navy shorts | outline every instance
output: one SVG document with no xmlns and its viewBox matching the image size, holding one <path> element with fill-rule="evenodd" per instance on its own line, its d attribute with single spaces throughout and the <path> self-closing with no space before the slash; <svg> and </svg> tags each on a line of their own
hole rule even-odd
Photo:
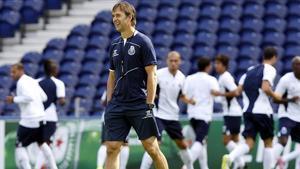
<svg viewBox="0 0 300 169">
<path fill-rule="evenodd" d="M 260 114 L 255 114 L 247 112 L 243 114 L 245 128 L 242 134 L 245 138 L 250 137 L 254 139 L 256 138 L 257 134 L 258 132 L 263 140 L 274 137 L 274 123 L 272 115 Z"/>
<path fill-rule="evenodd" d="M 42 139 L 42 132 L 41 127 L 37 128 L 31 128 L 25 127 L 21 125 L 19 125 L 17 131 L 16 143 L 16 147 L 26 147 L 32 143 L 36 142 L 40 144 L 43 143 Z M 40 122 L 40 126 L 42 126 L 42 122 Z"/>
<path fill-rule="evenodd" d="M 241 120 L 241 116 L 224 116 L 224 117 L 223 134 L 226 135 L 235 135 L 240 133 Z"/>
<path fill-rule="evenodd" d="M 161 133 L 165 130 L 170 137 L 170 138 L 174 140 L 177 139 L 181 140 L 185 138 L 184 137 L 182 133 L 182 128 L 180 123 L 178 122 L 180 121 L 170 120 L 161 119 L 157 117 L 156 116 L 156 120 L 160 134 L 161 135 L 163 134 Z M 161 136 L 157 138 L 161 141 Z"/>
<path fill-rule="evenodd" d="M 284 136 L 289 137 L 287 136 L 291 135 L 293 141 L 300 143 L 300 123 L 292 120 L 286 117 L 284 117 L 279 119 L 279 136 Z"/>
<path fill-rule="evenodd" d="M 41 126 L 42 134 L 42 138 L 41 138 L 43 142 L 45 142 L 52 143 L 54 134 L 57 128 L 57 123 L 52 121 L 46 121 L 44 122 L 43 122 Z"/>
<path fill-rule="evenodd" d="M 190 121 L 191 125 L 193 128 L 195 132 L 196 136 L 196 141 L 198 141 L 202 143 L 203 143 L 203 140 L 207 137 L 209 130 L 209 128 L 210 124 L 203 120 L 199 120 L 192 118 Z"/>
<path fill-rule="evenodd" d="M 122 141 L 126 140 L 127 137 L 132 126 L 134 128 L 140 140 L 144 140 L 149 138 L 153 136 L 158 137 L 160 136 L 155 118 L 152 110 L 148 110 L 146 104 L 142 109 L 136 110 L 127 110 L 123 108 L 120 106 L 110 103 L 106 106 L 106 111 L 104 116 L 105 122 L 105 140 L 108 141 Z"/>
</svg>

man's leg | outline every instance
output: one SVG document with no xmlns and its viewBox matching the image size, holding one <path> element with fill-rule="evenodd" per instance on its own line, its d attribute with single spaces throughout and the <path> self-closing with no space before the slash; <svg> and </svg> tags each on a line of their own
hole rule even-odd
<svg viewBox="0 0 300 169">
<path fill-rule="evenodd" d="M 101 144 L 101 145 L 98 150 L 97 155 L 97 169 L 102 169 L 104 168 L 104 164 L 106 159 L 106 155 L 107 149 L 105 144 Z"/>
<path fill-rule="evenodd" d="M 120 169 L 126 169 L 126 167 L 129 157 L 129 148 L 128 143 L 124 143 L 121 149 L 120 154 Z"/>
<path fill-rule="evenodd" d="M 193 169 L 193 165 L 191 152 L 189 148 L 188 149 L 188 144 L 183 140 L 185 139 L 176 139 L 174 140 L 177 146 L 180 150 L 179 149 L 179 154 L 182 160 L 188 169 Z"/>
<path fill-rule="evenodd" d="M 143 156 L 141 164 L 140 169 L 150 169 L 153 162 L 152 158 L 150 156 L 146 151 Z"/>
<path fill-rule="evenodd" d="M 31 169 L 30 163 L 27 151 L 26 150 L 24 147 L 16 147 L 15 152 L 15 156 L 16 164 L 19 169 Z"/>
<path fill-rule="evenodd" d="M 47 143 L 43 143 L 40 147 L 40 148 L 44 155 L 47 160 L 47 162 L 48 166 L 52 169 L 57 169 L 56 162 L 53 154 L 51 149 L 50 148 Z"/>
<path fill-rule="evenodd" d="M 273 168 L 275 163 L 274 158 L 273 146 L 272 145 L 273 138 L 267 138 L 269 139 L 264 139 L 264 144 L 265 146 L 264 151 L 263 164 L 263 168 L 266 169 L 271 169 Z"/>
<path fill-rule="evenodd" d="M 157 138 L 154 136 L 153 136 L 149 138 L 144 140 L 141 140 L 144 148 L 151 157 L 153 159 L 154 163 L 156 169 L 168 169 L 168 165 L 167 161 L 165 157 L 161 151 L 158 144 Z"/>
<path fill-rule="evenodd" d="M 208 165 L 207 152 L 207 146 L 206 141 L 204 144 L 203 142 L 202 152 L 198 159 L 199 159 L 199 165 L 201 168 L 202 169 L 208 169 Z"/>
<path fill-rule="evenodd" d="M 39 150 L 37 156 L 35 166 L 34 168 L 37 169 L 41 169 L 45 164 L 45 159 L 44 155 L 41 150 Z"/>
<path fill-rule="evenodd" d="M 119 167 L 119 155 L 123 142 L 124 141 L 106 141 L 107 153 L 107 157 L 105 165 L 105 169 L 118 169 Z"/>
</svg>

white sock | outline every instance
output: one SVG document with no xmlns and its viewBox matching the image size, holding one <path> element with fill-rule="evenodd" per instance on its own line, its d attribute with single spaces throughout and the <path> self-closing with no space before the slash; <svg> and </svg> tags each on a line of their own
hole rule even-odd
<svg viewBox="0 0 300 169">
<path fill-rule="evenodd" d="M 264 148 L 263 163 L 263 168 L 266 169 L 271 169 L 273 168 L 275 163 L 274 162 L 274 155 L 273 148 L 267 147 L 268 148 Z"/>
<path fill-rule="evenodd" d="M 202 169 L 208 169 L 207 153 L 207 145 L 206 144 L 204 145 L 203 146 L 201 154 L 198 159 L 199 159 L 199 165 L 201 168 Z"/>
<path fill-rule="evenodd" d="M 31 169 L 29 158 L 26 150 L 24 147 L 16 147 L 15 152 L 15 156 L 16 164 L 19 169 Z"/>
<path fill-rule="evenodd" d="M 40 149 L 37 155 L 35 166 L 34 168 L 37 169 L 41 169 L 42 167 L 45 163 L 45 158 L 43 153 Z"/>
<path fill-rule="evenodd" d="M 150 169 L 153 162 L 152 158 L 150 156 L 146 151 L 143 156 L 141 164 L 140 169 Z"/>
<path fill-rule="evenodd" d="M 300 149 L 295 149 L 295 150 L 283 156 L 282 155 L 282 159 L 284 162 L 288 162 L 294 159 L 295 159 L 300 156 Z"/>
<path fill-rule="evenodd" d="M 237 142 L 236 144 L 235 142 L 231 140 L 231 142 L 230 140 L 226 146 L 227 150 L 230 152 L 237 146 Z"/>
<path fill-rule="evenodd" d="M 300 169 L 300 157 L 299 155 L 296 159 L 295 165 L 295 169 Z"/>
<path fill-rule="evenodd" d="M 193 164 L 191 158 L 191 153 L 189 149 L 187 148 L 188 149 L 183 149 L 179 151 L 179 154 L 184 164 L 186 165 L 187 169 L 193 169 Z"/>
<path fill-rule="evenodd" d="M 229 155 L 229 158 L 231 162 L 235 161 L 236 159 L 237 158 L 242 156 L 248 153 L 250 150 L 249 146 L 245 143 L 240 143 L 234 150 L 233 149 Z"/>
<path fill-rule="evenodd" d="M 203 147 L 203 145 L 199 142 L 198 141 L 194 142 L 194 143 L 190 149 L 191 155 L 192 155 L 191 158 L 193 164 L 194 162 L 198 157 L 202 155 Z"/>
<path fill-rule="evenodd" d="M 106 150 L 107 150 L 106 146 L 102 144 L 98 150 L 97 157 L 97 167 L 105 168 L 104 167 L 104 163 L 106 159 Z"/>
<path fill-rule="evenodd" d="M 121 148 L 120 155 L 120 169 L 126 169 L 126 167 L 129 157 L 129 148 L 128 146 L 124 146 Z"/>
<path fill-rule="evenodd" d="M 47 162 L 47 166 L 51 167 L 49 168 L 52 169 L 57 169 L 56 162 L 53 154 L 51 149 L 50 148 L 47 143 L 43 143 L 40 147 L 40 148 L 44 155 Z"/>
<path fill-rule="evenodd" d="M 280 155 L 282 152 L 284 148 L 282 145 L 283 144 L 277 143 L 276 143 L 273 148 L 274 155 L 274 159 L 277 160 L 280 156 Z"/>
</svg>

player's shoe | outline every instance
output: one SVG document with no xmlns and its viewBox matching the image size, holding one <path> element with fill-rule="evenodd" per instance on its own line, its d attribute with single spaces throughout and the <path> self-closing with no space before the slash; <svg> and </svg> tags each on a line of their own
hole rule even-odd
<svg viewBox="0 0 300 169">
<path fill-rule="evenodd" d="M 278 157 L 277 164 L 278 168 L 280 169 L 284 169 L 285 167 L 285 163 L 281 157 L 279 159 Z"/>
<path fill-rule="evenodd" d="M 97 169 L 105 169 L 101 166 L 98 166 Z"/>
<path fill-rule="evenodd" d="M 230 167 L 232 163 L 230 160 L 229 155 L 227 154 L 223 156 L 222 160 L 222 164 L 221 169 L 230 169 Z"/>
</svg>

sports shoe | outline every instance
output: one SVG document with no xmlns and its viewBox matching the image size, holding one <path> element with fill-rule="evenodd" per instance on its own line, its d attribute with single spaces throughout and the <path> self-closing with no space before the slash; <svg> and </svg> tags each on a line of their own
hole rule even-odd
<svg viewBox="0 0 300 169">
<path fill-rule="evenodd" d="M 222 164 L 221 169 L 230 169 L 231 163 L 232 163 L 229 158 L 229 155 L 227 154 L 223 156 L 222 160 Z"/>
</svg>

